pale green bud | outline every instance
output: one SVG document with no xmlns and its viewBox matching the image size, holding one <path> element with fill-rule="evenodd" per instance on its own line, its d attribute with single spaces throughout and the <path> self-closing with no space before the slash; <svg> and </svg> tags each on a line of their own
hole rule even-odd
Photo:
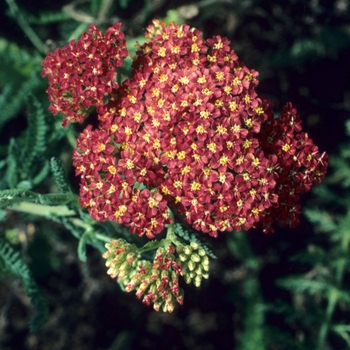
<svg viewBox="0 0 350 350">
<path fill-rule="evenodd" d="M 135 259 L 136 258 L 136 254 L 134 253 L 129 253 L 128 255 L 127 253 L 126 260 L 129 264 L 133 264 L 132 263 Z"/>
<path fill-rule="evenodd" d="M 190 257 L 190 258 L 193 262 L 197 263 L 201 261 L 201 259 L 199 255 L 195 253 L 193 253 Z"/>
<path fill-rule="evenodd" d="M 202 273 L 202 269 L 199 265 L 196 270 L 195 269 L 195 273 L 198 275 L 201 275 Z"/>
<path fill-rule="evenodd" d="M 120 265 L 119 270 L 121 271 L 125 271 L 129 269 L 130 269 L 130 265 L 129 265 L 128 261 L 125 261 Z"/>
<path fill-rule="evenodd" d="M 177 253 L 180 253 L 178 254 L 182 253 L 184 246 L 182 245 L 178 245 L 176 248 Z"/>
<path fill-rule="evenodd" d="M 107 270 L 107 274 L 111 276 L 113 278 L 115 278 L 117 276 L 117 272 L 115 268 L 113 267 L 112 267 Z"/>
<path fill-rule="evenodd" d="M 198 250 L 199 246 L 200 245 L 196 242 L 191 242 L 190 245 L 193 250 Z"/>
<path fill-rule="evenodd" d="M 209 265 L 210 262 L 208 256 L 204 256 L 201 260 L 201 264 L 202 266 Z"/>
<path fill-rule="evenodd" d="M 186 283 L 186 284 L 190 284 L 192 279 L 189 274 L 185 274 L 187 275 L 184 275 L 184 279 Z"/>
<path fill-rule="evenodd" d="M 185 246 L 184 249 L 184 253 L 187 255 L 191 255 L 192 254 L 192 250 L 190 246 Z"/>
<path fill-rule="evenodd" d="M 181 253 L 179 256 L 179 258 L 181 262 L 185 262 L 187 259 L 187 255 Z"/>
<path fill-rule="evenodd" d="M 194 282 L 193 282 L 196 287 L 199 287 L 201 284 L 202 278 L 203 277 L 198 275 L 194 278 Z"/>
<path fill-rule="evenodd" d="M 203 270 L 204 271 L 208 272 L 210 268 L 209 265 L 201 265 L 201 266 Z"/>
<path fill-rule="evenodd" d="M 206 253 L 204 249 L 199 249 L 198 252 L 198 254 L 202 257 L 206 256 Z"/>
<path fill-rule="evenodd" d="M 128 272 L 124 270 L 119 270 L 118 278 L 119 280 L 123 280 L 128 274 Z"/>
<path fill-rule="evenodd" d="M 189 260 L 187 265 L 189 270 L 192 271 L 194 270 L 196 266 L 194 262 L 191 260 Z"/>
</svg>

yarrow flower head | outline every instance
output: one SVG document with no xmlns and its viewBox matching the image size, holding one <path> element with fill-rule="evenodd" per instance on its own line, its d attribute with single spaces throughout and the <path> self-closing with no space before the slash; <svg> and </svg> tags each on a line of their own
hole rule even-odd
<svg viewBox="0 0 350 350">
<path fill-rule="evenodd" d="M 81 177 L 81 204 L 88 208 L 93 218 L 97 220 L 114 220 L 129 227 L 131 232 L 152 238 L 169 223 L 168 208 L 176 210 L 190 224 L 196 229 L 216 236 L 218 231 L 247 230 L 262 221 L 266 231 L 270 231 L 277 212 L 284 214 L 277 219 L 295 226 L 299 212 L 296 202 L 300 193 L 309 190 L 313 183 L 318 183 L 324 176 L 327 164 L 326 154 L 320 155 L 317 148 L 302 130 L 295 110 L 289 103 L 284 109 L 281 118 L 274 120 L 270 102 L 258 97 L 255 89 L 258 84 L 256 71 L 247 68 L 230 48 L 228 39 L 217 36 L 204 41 L 201 32 L 188 26 L 173 24 L 169 26 L 155 22 L 146 35 L 149 39 L 138 51 L 133 64 L 133 73 L 118 90 L 118 98 L 97 106 L 100 126 L 95 131 L 89 126 L 79 137 L 73 163 Z M 312 159 L 306 160 L 308 150 L 312 150 Z"/>
<path fill-rule="evenodd" d="M 68 116 L 63 120 L 63 126 L 66 126 L 70 121 L 82 122 L 87 115 L 90 107 L 103 105 L 108 100 L 114 98 L 118 85 L 115 80 L 116 74 L 116 69 L 122 65 L 123 59 L 128 54 L 124 38 L 124 34 L 120 31 L 121 24 L 119 23 L 109 28 L 104 35 L 95 25 L 91 25 L 88 30 L 77 42 L 73 40 L 66 46 L 63 49 L 57 48 L 54 53 L 49 53 L 43 62 L 43 67 L 42 76 L 48 76 L 49 82 L 49 87 L 47 91 L 50 101 L 50 111 L 55 115 L 60 112 Z"/>
<path fill-rule="evenodd" d="M 292 227 L 298 225 L 300 212 L 299 196 L 324 178 L 328 164 L 327 154 L 319 152 L 318 148 L 302 129 L 300 117 L 290 102 L 285 105 L 279 117 L 274 116 L 271 103 L 257 95 L 258 74 L 255 70 L 247 68 L 230 47 L 228 39 L 217 36 L 204 40 L 201 32 L 186 25 L 168 25 L 155 21 L 147 29 L 145 45 L 139 46 L 132 64 L 132 75 L 120 85 L 115 81 L 116 73 L 127 53 L 123 33 L 119 31 L 121 24 L 116 24 L 104 34 L 93 25 L 80 39 L 48 55 L 43 63 L 43 76 L 49 77 L 50 110 L 55 114 L 61 112 L 67 115 L 62 125 L 77 121 L 81 122 L 88 115 L 90 107 L 96 107 L 98 126 L 88 125 L 78 138 L 72 161 L 80 178 L 80 203 L 96 221 L 114 221 L 127 227 L 131 233 L 152 239 L 167 228 L 166 238 L 160 241 L 152 240 L 141 249 L 123 240 L 111 240 L 103 257 L 107 259 L 108 274 L 119 282 L 127 292 L 135 291 L 138 298 L 156 309 L 171 312 L 176 302 L 182 304 L 183 292 L 179 286 L 178 276 L 183 276 L 186 283 L 193 283 L 198 287 L 209 275 L 209 250 L 184 229 L 184 224 L 192 226 L 196 233 L 203 232 L 216 237 L 220 231 L 247 230 L 261 224 L 264 232 L 274 232 L 273 224 L 277 222 Z M 153 262 L 143 259 L 141 254 L 152 249 L 156 250 Z"/>
</svg>

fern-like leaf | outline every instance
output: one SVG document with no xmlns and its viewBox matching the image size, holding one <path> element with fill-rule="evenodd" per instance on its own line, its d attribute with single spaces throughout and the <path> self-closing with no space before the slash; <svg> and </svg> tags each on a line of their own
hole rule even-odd
<svg viewBox="0 0 350 350">
<path fill-rule="evenodd" d="M 28 23 L 32 23 L 36 25 L 40 24 L 42 25 L 46 25 L 52 23 L 62 22 L 66 21 L 71 18 L 68 13 L 61 11 L 63 12 L 52 12 L 46 11 L 40 13 L 36 16 L 30 13 L 23 13 L 25 16 Z"/>
<path fill-rule="evenodd" d="M 47 130 L 45 119 L 44 111 L 39 101 L 32 96 L 27 100 L 28 112 L 28 127 L 26 131 L 26 135 L 23 147 L 23 151 L 20 156 L 21 174 L 22 179 L 28 179 L 30 171 L 33 165 L 34 160 L 38 159 L 46 150 L 46 142 L 45 138 Z"/>
<path fill-rule="evenodd" d="M 175 223 L 174 226 L 174 231 L 176 235 L 184 240 L 184 241 L 189 242 L 194 242 L 198 243 L 201 248 L 204 249 L 208 256 L 212 257 L 212 258 L 216 259 L 216 255 L 213 252 L 208 243 L 205 239 L 201 237 L 193 231 L 189 229 L 185 229 L 180 223 Z"/>
<path fill-rule="evenodd" d="M 313 295 L 316 294 L 320 294 L 326 296 L 327 292 L 333 287 L 330 283 L 322 281 L 308 279 L 301 276 L 289 276 L 289 277 L 277 280 L 277 285 L 288 290 L 298 293 L 303 293 L 307 292 Z"/>
<path fill-rule="evenodd" d="M 68 182 L 67 182 L 65 174 L 60 160 L 56 158 L 52 157 L 50 161 L 51 169 L 53 175 L 58 187 L 60 193 L 64 193 L 70 191 Z"/>
<path fill-rule="evenodd" d="M 20 279 L 24 290 L 31 300 L 31 304 L 34 310 L 34 314 L 31 319 L 30 326 L 31 331 L 37 331 L 46 321 L 48 317 L 48 308 L 46 298 L 32 276 L 29 268 L 19 252 L 15 251 L 6 241 L 0 238 L 0 266 L 1 272 L 14 276 Z"/>
<path fill-rule="evenodd" d="M 26 79 L 17 84 L 11 82 L 6 89 L 2 93 L 0 99 L 0 110 L 2 111 L 2 115 L 0 119 L 0 131 L 7 122 L 17 115 L 20 110 L 21 110 L 28 95 L 35 93 L 42 84 L 43 86 L 43 79 L 40 79 L 39 71 L 34 70 L 30 76 Z"/>
<path fill-rule="evenodd" d="M 18 177 L 17 173 L 18 165 L 17 167 L 18 159 L 19 149 L 17 144 L 16 143 L 15 139 L 11 138 L 9 143 L 7 160 L 6 158 L 7 167 L 6 171 L 2 180 L 1 188 L 14 188 L 18 182 Z"/>
<path fill-rule="evenodd" d="M 50 217 L 53 221 L 63 224 L 67 230 L 69 230 L 74 236 L 80 240 L 80 239 L 84 233 L 85 230 L 84 229 L 73 224 L 71 220 L 67 217 L 63 216 L 60 216 L 52 214 Z"/>
<path fill-rule="evenodd" d="M 16 203 L 22 202 L 39 203 L 44 205 L 55 206 L 66 204 L 73 200 L 73 194 L 69 192 L 67 193 L 59 193 L 39 194 L 28 190 L 16 189 L 11 190 L 6 190 L 0 191 L 0 208 L 5 208 L 10 206 Z"/>
</svg>

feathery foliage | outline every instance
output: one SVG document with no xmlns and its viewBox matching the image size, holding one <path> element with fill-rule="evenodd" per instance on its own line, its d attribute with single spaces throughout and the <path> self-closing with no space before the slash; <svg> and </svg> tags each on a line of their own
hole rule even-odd
<svg viewBox="0 0 350 350">
<path fill-rule="evenodd" d="M 201 236 L 193 230 L 190 229 L 179 223 L 175 223 L 174 227 L 174 231 L 176 235 L 185 241 L 186 243 L 195 242 L 199 244 L 200 248 L 204 249 L 208 256 L 215 259 L 216 257 L 214 253 L 210 247 L 210 244 Z"/>
<path fill-rule="evenodd" d="M 54 179 L 57 184 L 60 193 L 65 193 L 70 191 L 69 186 L 64 170 L 62 166 L 62 162 L 56 158 L 52 157 L 50 161 L 51 169 Z"/>
<path fill-rule="evenodd" d="M 35 161 L 39 161 L 43 155 L 46 149 L 46 139 L 47 127 L 45 121 L 45 117 L 43 109 L 40 103 L 33 96 L 29 96 L 27 101 L 28 113 L 28 128 L 27 128 L 23 144 L 21 146 L 22 151 L 19 159 L 21 167 L 20 170 L 21 177 L 24 179 L 28 178 L 30 169 L 33 168 Z"/>
<path fill-rule="evenodd" d="M 332 172 L 324 184 L 314 191 L 322 206 L 305 209 L 305 214 L 318 232 L 321 240 L 310 243 L 306 251 L 302 251 L 289 259 L 292 261 L 296 261 L 307 266 L 307 272 L 301 275 L 288 275 L 276 281 L 278 286 L 290 291 L 294 297 L 299 297 L 303 305 L 301 308 L 296 308 L 285 313 L 286 316 L 301 320 L 310 327 L 311 325 L 318 330 L 318 334 L 311 346 L 318 349 L 325 349 L 329 344 L 329 337 L 337 333 L 343 340 L 344 348 L 350 346 L 350 340 L 348 332 L 346 313 L 350 311 L 350 286 L 347 282 L 350 270 L 350 194 L 341 190 L 349 186 L 350 173 L 349 156 L 349 144 L 343 144 L 340 150 L 340 155 L 331 158 Z M 325 306 L 324 310 L 317 309 L 320 302 Z M 342 326 L 337 328 L 340 321 Z"/>
<path fill-rule="evenodd" d="M 36 54 L 29 54 L 27 50 L 21 49 L 15 44 L 10 42 L 3 38 L 0 38 L 0 64 L 1 68 L 0 73 L 0 86 L 1 90 L 0 97 L 0 110 L 2 111 L 2 115 L 0 119 L 0 132 L 6 123 L 16 116 L 20 111 L 29 95 L 33 95 L 44 88 L 44 83 L 40 76 L 40 67 L 41 57 Z"/>
<path fill-rule="evenodd" d="M 302 24 L 296 28 L 292 25 L 295 12 L 287 7 L 281 11 L 277 1 L 270 2 L 275 12 L 269 16 L 269 2 L 252 1 L 248 5 L 244 2 L 226 2 L 204 1 L 172 9 L 159 9 L 156 1 L 143 1 L 135 11 L 135 0 L 103 0 L 73 1 L 61 9 L 41 9 L 35 14 L 28 9 L 17 9 L 15 0 L 6 0 L 11 5 L 12 24 L 20 26 L 26 34 L 21 38 L 0 38 L 0 221 L 5 237 L 21 225 L 36 224 L 41 231 L 49 219 L 55 223 L 54 227 L 63 227 L 71 233 L 76 250 L 75 259 L 85 262 L 89 260 L 89 245 L 104 253 L 104 244 L 111 238 L 122 238 L 139 247 L 148 240 L 132 235 L 125 226 L 109 222 L 95 222 L 77 202 L 77 185 L 73 176 L 65 172 L 71 165 L 71 155 L 80 126 L 70 125 L 64 130 L 59 119 L 47 114 L 46 80 L 40 77 L 42 55 L 79 37 L 91 22 L 106 27 L 113 22 L 122 21 L 128 35 L 135 35 L 126 43 L 131 56 L 135 55 L 134 43 L 139 42 L 141 46 L 145 40 L 142 33 L 153 13 L 164 15 L 167 22 L 175 21 L 201 27 L 208 32 L 219 23 L 215 31 L 232 29 L 239 50 L 251 50 L 251 62 L 261 60 L 261 76 L 272 78 L 271 70 L 283 86 L 281 94 L 300 89 L 303 103 L 308 100 L 311 113 L 318 113 L 328 103 L 307 93 L 310 64 L 327 57 L 326 68 L 315 74 L 322 81 L 328 81 L 327 70 L 333 71 L 334 57 L 345 55 L 350 46 L 348 19 L 345 24 L 319 23 L 320 18 L 328 18 L 325 2 L 313 2 L 310 6 L 298 0 L 288 2 L 301 4 L 305 16 Z M 207 239 L 189 227 L 178 223 L 174 224 L 174 233 L 182 243 L 197 242 L 209 256 L 216 259 L 212 266 L 213 281 L 204 285 L 208 292 L 203 309 L 198 298 L 189 310 L 185 307 L 172 319 L 179 329 L 185 327 L 187 340 L 195 347 L 205 347 L 219 333 L 220 342 L 230 338 L 238 350 L 350 349 L 350 326 L 347 316 L 350 311 L 349 256 L 350 228 L 350 145 L 343 145 L 338 154 L 331 157 L 332 172 L 326 184 L 312 191 L 310 207 L 305 211 L 312 234 L 290 238 L 295 233 L 279 229 L 274 247 L 267 248 L 260 242 L 254 241 L 255 232 L 247 236 L 243 232 L 228 234 L 221 239 L 228 243 L 217 250 L 212 247 Z M 38 330 L 47 317 L 48 310 L 45 298 L 33 276 L 35 271 L 29 256 L 28 262 L 6 239 L 0 238 L 0 276 L 7 275 L 20 280 L 34 310 L 30 326 L 31 331 Z M 148 313 L 137 311 L 138 320 L 133 331 L 121 330 L 113 346 L 121 347 L 123 336 L 136 339 Z M 151 249 L 156 249 L 160 241 L 151 241 L 138 250 L 152 261 Z M 121 70 L 122 80 L 130 75 L 132 59 L 127 57 Z M 192 330 L 203 343 L 193 344 L 189 336 Z M 213 332 L 202 316 L 213 315 Z M 298 74 L 306 75 L 301 87 L 293 76 Z M 284 79 L 289 66 L 293 68 L 292 81 Z M 60 247 L 56 237 L 51 237 L 50 245 Z M 309 7 L 319 11 L 314 17 L 309 14 Z M 26 243 L 35 250 L 41 250 L 30 240 Z M 277 13 L 278 17 L 276 28 L 270 28 Z M 117 307 L 128 308 L 123 298 Z M 222 22 L 227 12 L 230 16 L 228 23 Z M 287 28 L 282 41 L 278 34 Z M 210 338 L 201 327 L 208 326 Z M 199 12 L 190 17 L 191 7 Z M 276 81 L 271 78 L 273 89 L 277 87 Z M 253 18 L 253 25 L 248 26 L 249 18 Z M 239 22 L 244 23 L 244 28 L 237 28 Z M 347 105 L 338 108 L 348 112 Z M 350 119 L 346 125 L 350 135 Z M 161 335 L 161 319 L 157 324 Z M 335 6 L 341 12 L 340 1 Z M 84 264 L 84 269 L 89 270 L 89 264 Z M 257 30 L 262 23 L 264 31 Z M 264 236 L 264 242 L 273 239 Z M 99 285 L 99 290 L 103 291 L 104 285 Z M 217 305 L 226 308 L 219 311 Z M 277 40 L 276 47 L 270 45 Z M 197 313 L 201 316 L 195 321 Z"/>
<path fill-rule="evenodd" d="M 15 251 L 4 239 L 0 238 L 0 271 L 1 275 L 8 274 L 13 277 L 19 278 L 24 290 L 28 297 L 30 297 L 34 313 L 30 321 L 30 329 L 33 331 L 37 331 L 46 321 L 48 317 L 48 307 L 46 298 L 32 276 L 28 266 L 19 252 Z"/>
</svg>

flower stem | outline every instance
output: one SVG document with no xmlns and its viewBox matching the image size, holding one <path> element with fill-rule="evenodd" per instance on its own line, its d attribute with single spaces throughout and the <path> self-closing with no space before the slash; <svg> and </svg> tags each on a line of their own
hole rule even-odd
<svg viewBox="0 0 350 350">
<path fill-rule="evenodd" d="M 112 5 L 114 0 L 104 0 L 101 5 L 99 13 L 97 17 L 97 23 L 103 23 L 106 21 L 107 15 Z"/>
<path fill-rule="evenodd" d="M 45 54 L 45 46 L 41 40 L 31 27 L 21 12 L 14 0 L 6 0 L 6 1 L 13 16 L 13 17 L 26 35 L 32 43 L 41 54 Z"/>
<path fill-rule="evenodd" d="M 72 216 L 76 214 L 74 210 L 69 209 L 67 206 L 63 205 L 55 206 L 51 206 L 33 203 L 27 202 L 21 202 L 17 204 L 16 204 L 11 207 L 7 208 L 10 210 L 41 216 L 48 218 L 53 214 L 59 216 Z"/>
<path fill-rule="evenodd" d="M 340 258 L 337 261 L 335 275 L 335 280 L 336 288 L 331 289 L 329 292 L 327 309 L 326 310 L 326 316 L 324 321 L 320 328 L 318 340 L 318 345 L 317 349 L 321 350 L 325 349 L 325 344 L 331 323 L 332 318 L 339 298 L 338 291 L 341 288 L 343 280 L 346 263 L 346 258 Z M 342 231 L 342 239 L 340 243 L 340 252 L 343 257 L 346 257 L 348 253 L 350 240 L 350 232 L 349 228 L 350 216 L 350 211 L 348 211 L 347 215 L 344 221 L 344 227 Z"/>
</svg>

